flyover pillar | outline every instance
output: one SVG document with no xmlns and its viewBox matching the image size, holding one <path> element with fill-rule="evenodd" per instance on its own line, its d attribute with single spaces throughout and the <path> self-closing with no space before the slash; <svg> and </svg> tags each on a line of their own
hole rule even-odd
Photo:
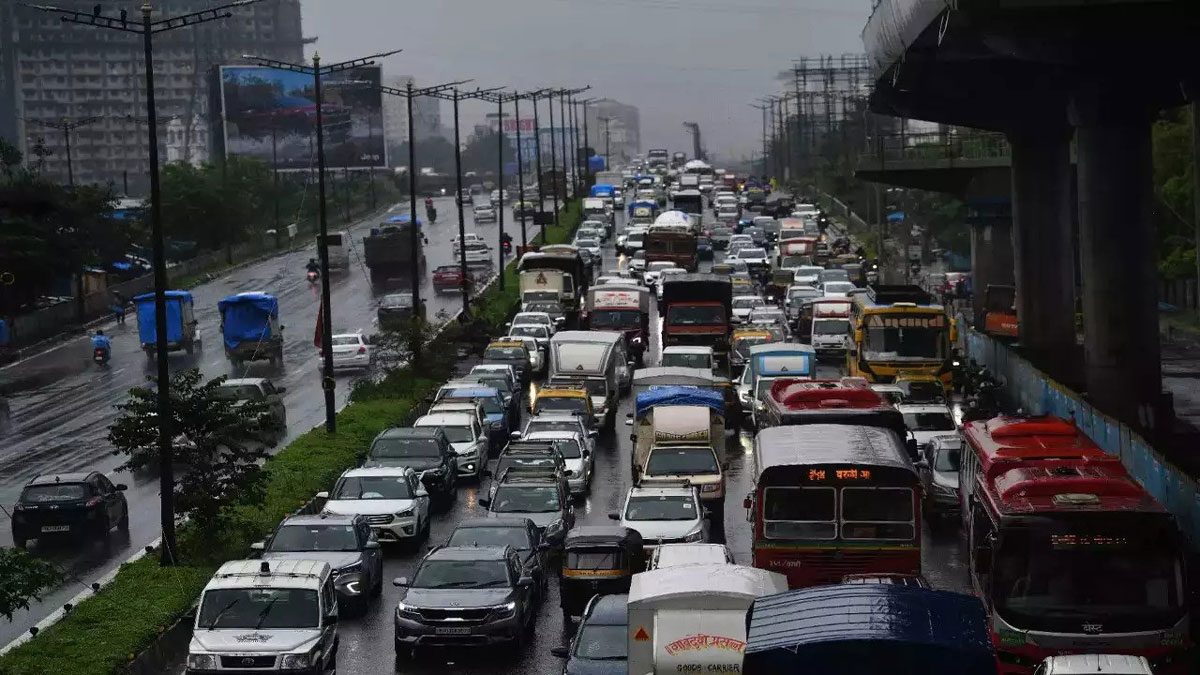
<svg viewBox="0 0 1200 675">
<path fill-rule="evenodd" d="M 1151 215 L 1152 195 L 1151 119 L 1148 110 L 1134 109 L 1118 95 L 1079 98 L 1074 105 L 1077 130 L 1079 209 L 1086 390 L 1091 400 L 1101 410 L 1130 424 L 1155 433 L 1169 420 L 1169 411 L 1162 409 L 1161 374 L 1157 308 L 1156 232 Z"/>
<path fill-rule="evenodd" d="M 1012 150 L 1012 172 L 1013 245 L 1015 261 L 1016 305 L 1019 324 L 1019 342 L 1024 354 L 1036 365 L 1061 381 L 1068 376 L 1076 347 L 1075 326 L 1075 258 L 1072 240 L 1072 215 L 1073 177 L 1070 159 L 1070 129 L 1062 124 L 1048 128 L 1011 131 L 1007 134 Z"/>
<path fill-rule="evenodd" d="M 972 319 L 977 329 L 982 330 L 984 323 L 986 286 L 995 284 L 1008 285 L 1013 283 L 1013 266 L 1012 226 L 1010 218 L 1002 216 L 981 217 L 969 217 L 971 231 Z"/>
</svg>

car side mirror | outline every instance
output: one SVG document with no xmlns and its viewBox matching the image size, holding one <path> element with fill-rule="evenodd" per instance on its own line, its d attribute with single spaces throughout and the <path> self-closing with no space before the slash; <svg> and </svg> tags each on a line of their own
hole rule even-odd
<svg viewBox="0 0 1200 675">
<path fill-rule="evenodd" d="M 589 438 L 590 438 L 594 439 L 598 437 L 599 433 L 598 431 L 593 429 L 594 430 L 589 430 L 588 433 Z"/>
<path fill-rule="evenodd" d="M 906 448 L 910 457 L 915 460 L 919 455 L 918 450 L 918 446 L 917 442 L 915 438 L 910 438 L 905 441 Z"/>
<path fill-rule="evenodd" d="M 521 432 L 517 431 L 515 431 L 510 433 L 509 437 L 513 440 L 519 440 L 521 437 Z"/>
<path fill-rule="evenodd" d="M 261 552 L 265 550 L 265 541 L 259 541 L 258 542 L 254 542 L 250 544 L 250 549 L 253 551 Z"/>
<path fill-rule="evenodd" d="M 569 654 L 569 650 L 568 647 L 560 646 L 555 647 L 551 648 L 550 652 L 552 656 L 559 658 L 568 658 Z"/>
<path fill-rule="evenodd" d="M 407 587 L 409 583 L 407 577 L 398 577 L 394 578 L 392 582 L 394 586 L 399 587 Z"/>
<path fill-rule="evenodd" d="M 123 483 L 119 483 L 114 486 L 117 491 L 126 491 L 129 487 L 125 484 Z"/>
<path fill-rule="evenodd" d="M 276 389 L 276 393 L 281 394 L 286 392 L 288 387 L 284 386 L 277 386 Z"/>
<path fill-rule="evenodd" d="M 484 498 L 479 498 L 476 502 L 481 506 L 486 508 L 490 507 L 491 499 L 486 497 Z"/>
<path fill-rule="evenodd" d="M 315 499 L 322 499 L 329 500 L 329 492 L 325 491 L 320 491 L 322 492 L 317 492 L 314 496 Z"/>
<path fill-rule="evenodd" d="M 364 550 L 379 550 L 381 547 L 380 541 L 372 539 L 366 542 L 364 546 Z"/>
<path fill-rule="evenodd" d="M 523 576 L 518 579 L 517 584 L 518 587 L 526 588 L 534 585 L 534 578 L 527 576 Z"/>
<path fill-rule="evenodd" d="M 613 511 L 606 514 L 610 520 L 618 521 L 620 520 L 620 516 L 619 512 Z"/>
</svg>

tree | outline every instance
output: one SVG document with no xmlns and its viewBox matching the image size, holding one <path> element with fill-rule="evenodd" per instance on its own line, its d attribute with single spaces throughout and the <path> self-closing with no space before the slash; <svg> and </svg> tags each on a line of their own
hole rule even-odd
<svg viewBox="0 0 1200 675">
<path fill-rule="evenodd" d="M 47 562 L 34 557 L 25 551 L 14 548 L 2 548 L 0 552 L 0 613 L 11 621 L 15 612 L 20 609 L 29 609 L 30 601 L 40 599 L 40 592 L 57 583 L 61 577 L 55 568 Z"/>
<path fill-rule="evenodd" d="M 501 132 L 490 132 L 483 135 L 473 137 L 467 144 L 462 153 L 462 163 L 464 172 L 469 171 L 474 171 L 482 173 L 491 173 L 496 171 L 498 164 L 499 143 L 503 143 L 504 159 L 506 163 L 516 162 L 515 153 L 506 136 Z"/>
<path fill-rule="evenodd" d="M 442 136 L 432 136 L 425 139 L 418 139 L 416 143 L 415 156 L 418 174 L 422 168 L 431 167 L 436 173 L 443 174 L 453 173 L 454 168 L 454 148 L 452 143 Z M 393 165 L 408 165 L 408 143 L 405 141 L 393 146 L 389 149 L 389 156 Z"/>
<path fill-rule="evenodd" d="M 255 502 L 261 499 L 264 475 L 260 463 L 268 457 L 264 442 L 282 432 L 264 400 L 236 400 L 223 390 L 224 375 L 203 383 L 199 370 L 192 369 L 173 375 L 170 384 L 174 460 L 185 467 L 176 480 L 174 493 L 178 512 L 189 515 L 201 530 L 212 531 L 223 523 L 222 508 L 234 500 Z M 134 470 L 146 467 L 157 467 L 159 462 L 156 390 L 150 386 L 131 389 L 129 399 L 117 407 L 122 414 L 111 427 L 108 439 L 118 451 L 129 457 L 120 470 Z"/>
</svg>

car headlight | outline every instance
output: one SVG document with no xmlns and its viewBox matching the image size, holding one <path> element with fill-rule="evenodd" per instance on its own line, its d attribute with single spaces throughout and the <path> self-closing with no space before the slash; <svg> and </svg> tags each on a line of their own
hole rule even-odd
<svg viewBox="0 0 1200 675">
<path fill-rule="evenodd" d="M 355 562 L 337 569 L 334 576 L 339 575 L 361 572 L 363 569 L 363 560 L 359 560 Z"/>
<path fill-rule="evenodd" d="M 685 536 L 684 541 L 689 543 L 702 541 L 703 537 L 703 533 L 701 529 L 697 529 Z"/>
<path fill-rule="evenodd" d="M 415 512 L 415 507 L 410 507 L 400 511 L 394 515 L 398 518 L 403 518 L 412 517 Z"/>
<path fill-rule="evenodd" d="M 508 616 L 514 614 L 516 609 L 516 603 L 515 600 L 501 605 L 492 606 L 492 611 L 499 616 Z"/>
<path fill-rule="evenodd" d="M 715 484 L 707 484 L 701 486 L 701 493 L 712 493 L 720 491 L 720 484 L 713 483 Z"/>
<path fill-rule="evenodd" d="M 202 670 L 214 670 L 218 668 L 218 657 L 214 654 L 188 654 L 187 666 L 189 669 Z"/>
<path fill-rule="evenodd" d="M 401 616 L 420 619 L 421 617 L 420 613 L 417 607 L 408 605 L 402 601 L 397 603 L 397 614 Z"/>
<path fill-rule="evenodd" d="M 310 652 L 301 654 L 284 654 L 280 661 L 280 670 L 301 670 L 310 668 L 316 657 L 316 652 Z"/>
</svg>

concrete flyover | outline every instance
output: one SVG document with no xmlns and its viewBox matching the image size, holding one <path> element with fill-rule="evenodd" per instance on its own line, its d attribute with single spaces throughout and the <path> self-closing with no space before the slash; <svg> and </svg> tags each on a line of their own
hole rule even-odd
<svg viewBox="0 0 1200 675">
<path fill-rule="evenodd" d="M 1155 229 L 1150 215 L 1152 195 L 1150 122 L 1158 110 L 1195 100 L 1200 89 L 1200 61 L 1194 58 L 1194 42 L 1200 20 L 1194 0 L 879 0 L 862 35 L 876 84 L 869 104 L 873 112 L 1004 133 L 1010 147 L 1012 254 L 1022 346 L 1033 363 L 1056 375 L 1057 364 L 1069 363 L 1075 340 L 1073 215 L 1078 212 L 1080 276 L 1084 326 L 1084 390 L 1098 408 L 1153 436 L 1168 431 L 1171 417 L 1162 389 L 1157 327 Z M 1003 246 L 984 246 L 983 255 L 1004 258 Z M 1072 172 L 1072 140 L 1077 157 L 1078 171 Z M 991 243 L 1007 239 L 1002 232 L 992 232 Z"/>
</svg>

